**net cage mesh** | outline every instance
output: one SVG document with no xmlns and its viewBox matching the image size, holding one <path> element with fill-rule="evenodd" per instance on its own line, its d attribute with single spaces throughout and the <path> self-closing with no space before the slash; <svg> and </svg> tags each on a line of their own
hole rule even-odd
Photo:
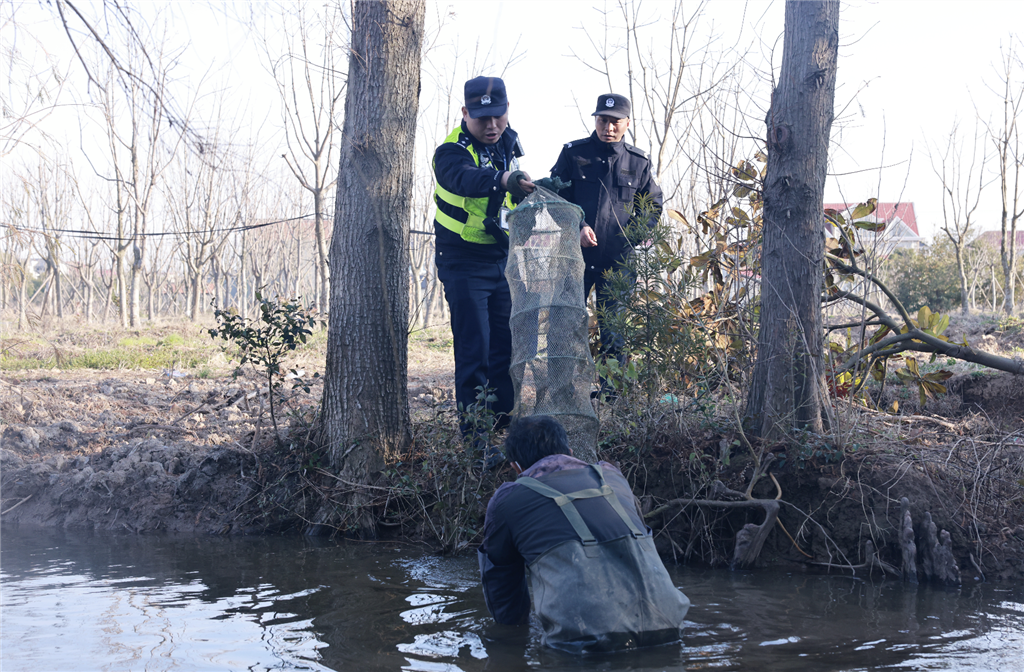
<svg viewBox="0 0 1024 672">
<path fill-rule="evenodd" d="M 574 455 L 588 462 L 595 462 L 598 422 L 590 397 L 590 391 L 595 369 L 588 342 L 588 317 L 583 288 L 584 263 L 580 245 L 580 223 L 583 218 L 583 210 L 544 188 L 538 188 L 508 215 L 509 251 L 506 275 L 511 292 L 512 378 L 515 389 L 515 417 L 543 414 L 557 418 L 565 427 Z"/>
</svg>

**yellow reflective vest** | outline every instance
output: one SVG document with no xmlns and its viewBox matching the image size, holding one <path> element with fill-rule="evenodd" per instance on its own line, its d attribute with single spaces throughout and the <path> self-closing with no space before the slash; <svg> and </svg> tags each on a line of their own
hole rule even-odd
<svg viewBox="0 0 1024 672">
<path fill-rule="evenodd" d="M 471 198 L 457 195 L 437 184 L 435 188 L 435 202 L 437 206 L 435 217 L 436 221 L 447 229 L 455 233 L 468 242 L 483 244 L 492 244 L 497 242 L 493 236 L 485 232 L 484 222 L 490 197 Z M 469 135 L 463 136 L 461 124 L 445 138 L 444 143 L 456 143 L 466 148 L 477 166 L 481 165 L 480 158 Z M 510 195 L 506 191 L 502 206 L 510 210 L 514 207 Z M 508 170 L 515 170 L 516 166 L 510 166 Z M 442 203 L 453 207 L 443 208 Z"/>
</svg>

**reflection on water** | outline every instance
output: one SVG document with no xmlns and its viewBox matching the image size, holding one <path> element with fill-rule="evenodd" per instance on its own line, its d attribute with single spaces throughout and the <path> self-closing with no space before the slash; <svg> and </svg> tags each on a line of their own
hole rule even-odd
<svg viewBox="0 0 1024 672">
<path fill-rule="evenodd" d="M 415 549 L 394 544 L 337 543 L 305 538 L 140 537 L 4 528 L 0 545 L 2 597 L 2 670 L 404 670 L 428 672 L 470 672 L 478 670 L 784 670 L 1024 670 L 1024 591 L 984 585 L 949 591 L 840 576 L 669 569 L 692 601 L 682 644 L 600 657 L 575 658 L 539 647 L 539 630 L 498 626 L 487 616 L 478 584 L 475 558 L 422 557 Z"/>
</svg>

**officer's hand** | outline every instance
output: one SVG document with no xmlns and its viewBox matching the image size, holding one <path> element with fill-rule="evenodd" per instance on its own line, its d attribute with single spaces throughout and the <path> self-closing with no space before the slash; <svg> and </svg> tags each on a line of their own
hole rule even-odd
<svg viewBox="0 0 1024 672">
<path fill-rule="evenodd" d="M 580 232 L 580 242 L 582 247 L 596 247 L 598 243 L 595 232 L 589 225 L 585 225 Z"/>
<path fill-rule="evenodd" d="M 566 189 L 572 185 L 572 181 L 565 182 L 556 176 L 554 177 L 547 177 L 534 181 L 536 187 L 542 187 L 556 193 L 562 190 Z"/>
<path fill-rule="evenodd" d="M 518 170 L 511 172 L 505 172 L 502 176 L 502 186 L 512 195 L 513 199 L 518 201 L 525 198 L 534 191 L 536 187 L 528 174 L 523 171 Z"/>
</svg>

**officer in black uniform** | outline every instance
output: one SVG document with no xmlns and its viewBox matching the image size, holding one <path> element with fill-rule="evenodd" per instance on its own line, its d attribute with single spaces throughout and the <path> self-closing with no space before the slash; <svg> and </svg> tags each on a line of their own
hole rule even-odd
<svg viewBox="0 0 1024 672">
<path fill-rule="evenodd" d="M 503 80 L 495 77 L 477 77 L 466 82 L 462 124 L 452 130 L 435 152 L 433 164 L 436 179 L 435 200 L 435 262 L 450 310 L 455 362 L 455 398 L 463 413 L 477 402 L 477 387 L 492 388 L 497 399 L 492 407 L 500 427 L 506 423 L 514 404 L 514 389 L 509 373 L 511 354 L 510 310 L 512 297 L 504 274 L 508 252 L 508 231 L 502 225 L 504 214 L 535 188 L 528 175 L 518 169 L 518 159 L 523 153 L 517 134 L 508 124 L 508 100 Z M 497 466 L 501 453 L 492 447 L 487 467 Z M 471 427 L 463 421 L 462 432 L 469 435 Z"/>
<path fill-rule="evenodd" d="M 582 208 L 585 214 L 580 236 L 585 264 L 584 283 L 585 298 L 596 287 L 598 301 L 606 313 L 615 308 L 614 299 L 606 295 L 605 271 L 617 269 L 633 249 L 625 234 L 625 228 L 632 217 L 640 212 L 641 198 L 648 197 L 655 209 L 646 222 L 652 230 L 659 219 L 662 207 L 662 192 L 652 175 L 650 159 L 641 149 L 625 143 L 623 139 L 630 123 L 631 103 L 625 96 L 609 93 L 598 97 L 595 113 L 595 132 L 586 138 L 566 143 L 551 171 L 551 177 L 572 182 L 559 195 Z M 623 339 L 599 319 L 602 350 L 605 354 L 619 358 Z"/>
</svg>

